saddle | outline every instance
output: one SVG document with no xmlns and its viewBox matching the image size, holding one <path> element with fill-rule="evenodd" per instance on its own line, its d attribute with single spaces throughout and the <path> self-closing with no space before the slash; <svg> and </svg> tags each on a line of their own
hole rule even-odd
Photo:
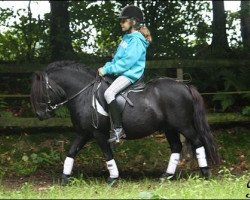
<svg viewBox="0 0 250 200">
<path fill-rule="evenodd" d="M 113 76 L 104 76 L 106 77 L 102 77 L 99 82 L 97 82 L 94 86 L 93 99 L 94 103 L 96 103 L 96 99 L 97 100 L 104 110 L 108 113 L 108 105 L 105 99 L 104 94 L 104 93 L 108 87 L 112 84 L 117 77 Z M 129 86 L 124 90 L 119 93 L 116 97 L 116 100 L 119 106 L 120 113 L 121 111 L 122 113 L 125 107 L 126 103 L 128 103 L 128 105 L 133 107 L 134 106 L 133 102 L 129 99 L 128 94 L 131 92 L 138 92 L 143 91 L 143 88 L 144 90 L 146 83 L 145 85 L 143 78 L 145 77 L 142 77 L 133 84 Z M 97 109 L 97 106 L 95 105 L 94 108 Z"/>
</svg>

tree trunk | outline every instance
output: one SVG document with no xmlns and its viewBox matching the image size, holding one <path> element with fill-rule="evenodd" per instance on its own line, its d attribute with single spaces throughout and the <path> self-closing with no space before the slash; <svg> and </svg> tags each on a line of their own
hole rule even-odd
<svg viewBox="0 0 250 200">
<path fill-rule="evenodd" d="M 51 11 L 50 37 L 51 59 L 49 60 L 53 61 L 65 59 L 73 59 L 75 58 L 75 54 L 73 50 L 72 43 L 70 35 L 69 22 L 70 22 L 68 8 L 69 4 L 68 1 L 50 1 Z"/>
<path fill-rule="evenodd" d="M 31 0 L 29 0 L 28 9 L 28 21 L 29 21 L 27 34 L 26 39 L 27 37 L 27 44 L 28 50 L 26 56 L 27 61 L 31 62 L 33 56 L 32 53 L 32 42 L 31 37 L 32 39 L 31 35 L 32 33 L 30 32 L 32 32 L 31 28 L 32 24 L 31 26 L 32 20 L 31 4 Z"/>
<path fill-rule="evenodd" d="M 229 47 L 227 39 L 226 28 L 226 18 L 224 6 L 224 1 L 217 1 L 213 0 L 212 2 L 213 8 L 213 14 L 212 31 L 212 35 L 213 33 L 211 48 L 212 46 L 212 54 L 217 56 L 219 57 L 225 55 L 223 54 L 229 51 Z"/>
<path fill-rule="evenodd" d="M 244 1 L 242 0 L 241 3 L 241 10 L 240 14 L 241 20 L 241 34 L 244 48 L 248 53 L 250 50 L 250 2 L 248 1 Z"/>
</svg>

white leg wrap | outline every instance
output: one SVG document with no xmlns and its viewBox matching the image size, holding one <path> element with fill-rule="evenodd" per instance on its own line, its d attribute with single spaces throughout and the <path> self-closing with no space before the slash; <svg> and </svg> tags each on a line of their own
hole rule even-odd
<svg viewBox="0 0 250 200">
<path fill-rule="evenodd" d="M 64 162 L 64 168 L 63 173 L 66 175 L 70 175 L 71 174 L 74 162 L 74 159 L 70 157 L 66 157 L 65 161 Z"/>
<path fill-rule="evenodd" d="M 199 167 L 206 167 L 208 166 L 207 163 L 205 151 L 205 149 L 202 145 L 202 147 L 196 149 L 196 155 L 198 162 Z"/>
<path fill-rule="evenodd" d="M 114 159 L 111 160 L 106 162 L 108 170 L 109 170 L 110 176 L 112 178 L 118 178 L 119 177 L 119 173 L 116 163 Z"/>
<path fill-rule="evenodd" d="M 170 157 L 169 164 L 168 162 L 168 167 L 166 172 L 170 174 L 175 174 L 176 168 L 180 159 L 180 154 L 178 153 L 172 153 Z"/>
</svg>

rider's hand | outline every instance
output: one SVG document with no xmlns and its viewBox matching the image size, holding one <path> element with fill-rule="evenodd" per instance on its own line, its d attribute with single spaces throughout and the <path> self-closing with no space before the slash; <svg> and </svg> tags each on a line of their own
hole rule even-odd
<svg viewBox="0 0 250 200">
<path fill-rule="evenodd" d="M 98 69 L 98 72 L 100 76 L 104 76 L 103 67 L 102 67 Z"/>
</svg>

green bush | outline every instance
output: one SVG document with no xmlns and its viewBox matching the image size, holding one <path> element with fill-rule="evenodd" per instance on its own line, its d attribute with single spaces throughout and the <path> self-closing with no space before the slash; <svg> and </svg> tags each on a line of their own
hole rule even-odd
<svg viewBox="0 0 250 200">
<path fill-rule="evenodd" d="M 247 106 L 243 108 L 242 113 L 242 114 L 246 116 L 250 116 L 250 106 Z"/>
<path fill-rule="evenodd" d="M 38 166 L 35 164 L 24 160 L 22 160 L 18 162 L 14 162 L 11 166 L 11 170 L 13 171 L 18 175 L 29 175 L 35 172 Z"/>
<path fill-rule="evenodd" d="M 11 170 L 17 174 L 18 175 L 29 175 L 33 173 L 37 170 L 38 167 L 43 166 L 55 165 L 57 163 L 61 160 L 60 155 L 61 154 L 53 150 L 48 151 L 50 152 L 43 152 L 33 153 L 29 155 L 25 154 L 22 156 L 21 160 L 16 161 L 11 163 Z"/>
<path fill-rule="evenodd" d="M 6 111 L 1 111 L 0 113 L 0 117 L 5 118 L 9 118 L 13 116 L 14 115 L 10 112 Z"/>
<path fill-rule="evenodd" d="M 215 94 L 213 98 L 213 101 L 218 101 L 222 108 L 222 110 L 223 112 L 235 103 L 235 97 L 231 95 L 221 94 Z"/>
<path fill-rule="evenodd" d="M 55 110 L 55 116 L 61 118 L 66 118 L 70 117 L 70 114 L 68 108 L 64 106 L 60 107 L 59 108 Z"/>
<path fill-rule="evenodd" d="M 52 165 L 58 162 L 59 160 L 60 162 L 60 153 L 57 152 L 53 150 L 50 150 L 47 154 L 47 152 L 36 153 L 32 153 L 30 156 L 30 158 L 33 163 L 43 165 L 41 166 L 48 165 Z"/>
</svg>

